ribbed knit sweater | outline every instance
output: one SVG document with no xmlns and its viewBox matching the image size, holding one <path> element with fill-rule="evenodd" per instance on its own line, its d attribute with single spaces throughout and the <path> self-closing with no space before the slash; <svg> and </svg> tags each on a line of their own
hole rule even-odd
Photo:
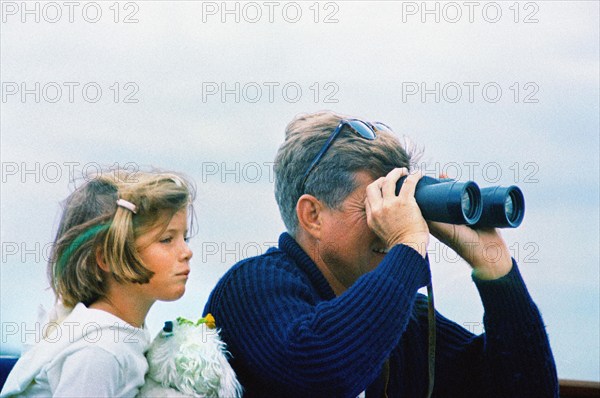
<svg viewBox="0 0 600 398">
<path fill-rule="evenodd" d="M 398 244 L 387 254 L 377 268 L 361 277 L 345 292 L 337 298 L 320 270 L 289 234 L 283 233 L 279 240 L 279 248 L 270 248 L 265 254 L 240 261 L 224 275 L 212 292 L 204 312 L 213 314 L 232 355 L 231 363 L 245 390 L 244 397 L 355 397 L 365 390 L 369 396 L 381 397 L 381 374 L 384 363 L 389 360 L 388 397 L 425 397 L 428 383 L 427 356 L 428 339 L 427 298 L 416 291 L 430 282 L 429 262 L 410 247 Z M 436 313 L 437 332 L 434 397 L 558 397 L 558 383 L 554 361 L 541 317 L 529 295 L 513 259 L 513 267 L 507 276 L 491 281 L 473 279 L 483 302 L 485 334 L 477 335 Z"/>
</svg>

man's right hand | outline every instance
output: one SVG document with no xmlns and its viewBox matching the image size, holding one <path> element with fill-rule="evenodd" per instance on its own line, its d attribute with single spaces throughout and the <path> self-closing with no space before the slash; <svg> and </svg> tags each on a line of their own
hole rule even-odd
<svg viewBox="0 0 600 398">
<path fill-rule="evenodd" d="M 429 237 L 429 230 L 414 197 L 417 182 L 422 176 L 421 172 L 410 174 L 406 168 L 396 168 L 387 175 L 376 180 L 367 186 L 365 203 L 368 225 L 386 244 L 389 249 L 397 244 L 404 244 L 413 248 L 425 258 Z M 406 178 L 397 197 L 395 193 L 396 184 L 399 179 L 407 174 Z"/>
</svg>

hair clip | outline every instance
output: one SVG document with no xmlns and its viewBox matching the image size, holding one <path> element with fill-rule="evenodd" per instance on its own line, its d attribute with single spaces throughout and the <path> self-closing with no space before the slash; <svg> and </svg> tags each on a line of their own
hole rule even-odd
<svg viewBox="0 0 600 398">
<path fill-rule="evenodd" d="M 129 210 L 134 214 L 137 214 L 137 206 L 132 203 L 126 200 L 122 199 L 118 199 L 116 202 L 117 205 L 121 207 L 125 208 Z"/>
</svg>

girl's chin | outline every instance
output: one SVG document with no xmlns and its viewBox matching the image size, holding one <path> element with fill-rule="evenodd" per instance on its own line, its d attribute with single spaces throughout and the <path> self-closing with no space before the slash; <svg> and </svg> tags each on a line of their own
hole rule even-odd
<svg viewBox="0 0 600 398">
<path fill-rule="evenodd" d="M 185 286 L 182 287 L 182 288 L 178 290 L 173 292 L 170 294 L 160 298 L 161 301 L 167 301 L 167 302 L 171 301 L 175 301 L 179 299 L 184 295 L 185 291 Z"/>
</svg>

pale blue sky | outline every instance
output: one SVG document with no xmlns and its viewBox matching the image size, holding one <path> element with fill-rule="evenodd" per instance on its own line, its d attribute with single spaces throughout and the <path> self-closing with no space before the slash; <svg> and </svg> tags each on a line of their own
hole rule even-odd
<svg viewBox="0 0 600 398">
<path fill-rule="evenodd" d="M 229 13 L 223 13 L 221 2 L 153 2 L 118 2 L 118 16 L 112 2 L 82 2 L 72 12 L 72 23 L 66 6 L 57 9 L 43 2 L 28 2 L 30 13 L 24 13 L 19 2 L 3 2 L 1 32 L 1 144 L 2 166 L 1 219 L 2 262 L 0 270 L 2 335 L 0 353 L 19 352 L 23 335 L 35 326 L 37 304 L 53 304 L 45 274 L 44 245 L 51 241 L 60 214 L 58 203 L 70 193 L 69 176 L 72 164 L 77 176 L 98 164 L 122 167 L 151 165 L 185 172 L 197 182 L 199 233 L 190 243 L 195 253 L 187 294 L 177 302 L 155 304 L 147 320 L 154 334 L 165 319 L 199 317 L 212 286 L 232 264 L 275 243 L 283 227 L 273 195 L 272 163 L 286 124 L 298 113 L 325 109 L 384 122 L 424 146 L 428 173 L 444 170 L 483 185 L 518 184 L 526 195 L 527 211 L 521 228 L 503 231 L 545 321 L 561 378 L 600 380 L 599 205 L 599 26 L 597 2 L 475 2 L 471 17 L 464 3 L 428 2 L 432 15 L 422 11 L 421 2 L 277 2 L 270 21 L 266 3 L 228 3 Z M 442 313 L 477 332 L 483 311 L 467 266 L 434 241 L 430 253 L 438 308 Z"/>
</svg>

